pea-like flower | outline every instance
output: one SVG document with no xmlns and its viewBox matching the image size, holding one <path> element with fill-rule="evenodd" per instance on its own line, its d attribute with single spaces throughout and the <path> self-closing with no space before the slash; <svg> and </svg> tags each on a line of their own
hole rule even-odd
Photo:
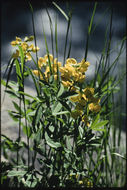
<svg viewBox="0 0 127 190">
<path fill-rule="evenodd" d="M 88 106 L 90 111 L 95 112 L 99 112 L 101 108 L 101 106 L 99 104 L 95 103 L 90 103 L 89 106 Z"/>
<path fill-rule="evenodd" d="M 77 109 L 73 110 L 71 113 L 71 116 L 75 119 L 76 119 L 80 116 L 82 116 L 83 112 L 82 110 L 75 110 Z"/>
<path fill-rule="evenodd" d="M 11 45 L 14 47 L 18 45 L 22 47 L 23 53 L 24 53 L 25 61 L 30 61 L 32 59 L 31 54 L 30 52 L 34 52 L 34 53 L 40 49 L 39 47 L 33 45 L 33 44 L 30 45 L 27 43 L 31 41 L 35 38 L 32 36 L 28 37 L 25 37 L 24 41 L 22 41 L 22 39 L 18 37 L 16 37 L 16 40 L 11 42 Z M 16 52 L 13 53 L 12 58 L 19 58 L 20 56 L 19 51 L 20 50 L 16 49 Z"/>
<path fill-rule="evenodd" d="M 84 124 L 89 127 L 90 123 L 87 115 L 83 115 L 82 118 L 82 122 L 86 123 Z"/>
<path fill-rule="evenodd" d="M 37 71 L 39 70 L 33 70 L 33 73 L 37 76 L 41 75 L 40 76 L 40 79 L 44 79 L 48 82 L 49 79 L 51 75 L 53 75 L 55 80 L 59 79 L 58 78 L 58 74 L 59 66 L 60 68 L 62 64 L 60 63 L 62 62 L 57 61 L 57 58 L 54 59 L 52 54 L 47 55 L 47 53 L 44 57 L 40 57 L 38 61 L 38 66 L 41 70 L 43 67 L 44 72 L 43 70 L 44 78 L 40 72 Z"/>
</svg>

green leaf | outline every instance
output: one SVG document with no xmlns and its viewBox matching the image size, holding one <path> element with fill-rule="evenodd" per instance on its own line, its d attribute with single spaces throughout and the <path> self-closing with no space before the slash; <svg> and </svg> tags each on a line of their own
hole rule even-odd
<svg viewBox="0 0 127 190">
<path fill-rule="evenodd" d="M 11 96 L 19 98 L 18 93 L 15 92 L 11 90 L 5 90 L 5 92 L 11 95 Z"/>
<path fill-rule="evenodd" d="M 60 103 L 70 112 L 71 112 L 71 110 L 67 103 L 65 101 L 59 100 Z"/>
<path fill-rule="evenodd" d="M 109 121 L 110 120 L 105 120 L 100 122 L 98 123 L 97 123 L 93 126 L 91 128 L 92 130 L 101 131 L 105 131 L 105 129 L 99 129 L 108 123 Z"/>
<path fill-rule="evenodd" d="M 1 84 L 4 86 L 6 86 L 6 84 L 5 80 L 1 79 Z"/>
<path fill-rule="evenodd" d="M 59 115 L 67 114 L 71 112 L 68 111 L 60 111 L 62 112 L 54 113 L 53 114 L 54 116 Z M 61 121 L 63 120 L 60 120 L 61 118 L 58 119 Z"/>
<path fill-rule="evenodd" d="M 58 115 L 56 114 L 59 113 L 59 112 L 62 107 L 62 105 L 59 101 L 56 106 L 55 104 L 55 109 L 53 105 L 53 110 L 52 114 L 54 115 Z"/>
<path fill-rule="evenodd" d="M 37 95 L 41 94 L 40 93 L 39 86 L 37 82 L 36 83 L 36 79 L 33 73 L 32 74 L 32 70 L 28 67 L 27 68 L 28 70 L 30 75 L 31 75 L 36 89 Z"/>
<path fill-rule="evenodd" d="M 29 138 L 31 136 L 32 132 L 31 127 L 24 125 L 23 126 L 23 130 L 24 134 L 28 136 Z"/>
<path fill-rule="evenodd" d="M 78 127 L 79 131 L 79 133 L 82 140 L 83 137 L 83 132 L 84 132 L 82 127 L 80 126 Z"/>
<path fill-rule="evenodd" d="M 20 120 L 16 117 L 18 116 L 16 116 L 11 112 L 13 111 L 8 110 L 8 112 L 11 117 L 14 121 L 18 122 Z"/>
<path fill-rule="evenodd" d="M 49 126 L 49 130 L 53 133 L 55 128 L 53 127 L 55 126 Z"/>
<path fill-rule="evenodd" d="M 17 46 L 19 47 L 19 52 L 21 59 L 21 68 L 23 74 L 24 72 L 24 54 L 23 50 L 21 46 Z"/>
<path fill-rule="evenodd" d="M 19 106 L 16 102 L 12 101 L 15 108 L 19 113 L 23 114 L 23 112 Z"/>
<path fill-rule="evenodd" d="M 92 123 L 91 128 L 93 128 L 96 124 L 98 121 L 100 117 L 100 115 L 99 113 L 96 117 L 94 122 Z"/>
<path fill-rule="evenodd" d="M 57 148 L 61 147 L 61 144 L 58 142 L 54 142 L 48 135 L 46 131 L 45 134 L 45 138 L 47 143 L 50 147 L 54 148 L 58 149 Z"/>
<path fill-rule="evenodd" d="M 71 152 L 72 148 L 71 144 L 71 140 L 67 135 L 66 137 L 66 141 L 67 147 Z"/>
<path fill-rule="evenodd" d="M 29 174 L 26 180 L 22 180 L 25 186 L 26 187 L 30 188 L 34 188 L 37 184 L 38 183 L 38 179 L 32 174 Z"/>
<path fill-rule="evenodd" d="M 22 78 L 22 76 L 20 66 L 20 65 L 17 59 L 15 61 L 16 66 L 16 70 L 17 78 L 20 85 Z"/>
<path fill-rule="evenodd" d="M 18 176 L 23 176 L 28 172 L 26 171 L 17 171 L 11 170 L 13 171 L 9 171 L 8 174 L 9 177 Z"/>
<path fill-rule="evenodd" d="M 54 2 L 53 3 L 57 9 L 61 12 L 68 22 L 69 19 L 65 12 Z"/>
<path fill-rule="evenodd" d="M 95 128 L 91 129 L 97 131 L 104 131 L 105 133 L 105 129 Z"/>
<path fill-rule="evenodd" d="M 8 84 L 10 77 L 14 64 L 15 59 L 10 59 L 7 66 L 6 70 L 3 77 L 4 77 L 8 69 L 9 69 L 7 77 L 7 79 L 5 91 L 6 91 L 6 90 L 8 86 Z M 3 100 L 4 102 L 5 97 L 5 93 L 4 92 Z"/>
<path fill-rule="evenodd" d="M 72 91 L 65 91 L 58 97 L 61 99 L 66 98 L 73 95 L 78 94 L 76 92 Z"/>
<path fill-rule="evenodd" d="M 110 153 L 112 154 L 122 158 L 126 160 L 127 160 L 127 158 L 126 158 L 118 153 Z"/>
<path fill-rule="evenodd" d="M 29 116 L 34 116 L 36 112 L 36 110 L 33 111 L 32 109 L 27 109 L 26 111 L 26 115 Z"/>
<path fill-rule="evenodd" d="M 35 130 L 35 127 L 39 122 L 42 115 L 42 103 L 38 105 L 34 118 L 32 124 Z"/>
<path fill-rule="evenodd" d="M 37 99 L 32 96 L 28 94 L 21 91 L 20 91 L 17 93 L 24 95 L 33 99 L 35 100 Z"/>
<path fill-rule="evenodd" d="M 61 83 L 60 85 L 60 88 L 58 92 L 57 97 L 60 97 L 63 93 L 65 90 L 64 91 L 64 87 Z"/>
</svg>

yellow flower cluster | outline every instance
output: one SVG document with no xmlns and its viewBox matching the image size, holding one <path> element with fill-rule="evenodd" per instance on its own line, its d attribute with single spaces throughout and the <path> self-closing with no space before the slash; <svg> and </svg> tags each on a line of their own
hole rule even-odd
<svg viewBox="0 0 127 190">
<path fill-rule="evenodd" d="M 64 67 L 60 67 L 60 69 L 59 69 L 61 73 L 62 84 L 66 87 L 71 87 L 71 90 L 74 90 L 73 87 L 74 89 L 73 85 L 78 82 L 79 83 L 83 83 L 85 78 L 85 72 L 87 71 L 88 67 L 90 64 L 89 62 L 85 62 L 84 58 L 79 64 L 74 58 L 68 58 L 66 61 L 66 65 L 65 63 Z"/>
<path fill-rule="evenodd" d="M 40 76 L 40 79 L 45 79 L 47 82 L 50 77 L 52 73 L 54 75 L 54 79 L 57 80 L 58 76 L 58 68 L 61 67 L 61 62 L 58 62 L 56 57 L 54 60 L 53 55 L 49 54 L 48 56 L 47 53 L 44 57 L 40 57 L 38 61 L 38 66 L 40 69 L 44 69 L 45 70 L 43 74 L 43 76 L 40 71 L 36 70 L 31 71 L 37 76 Z M 51 63 L 49 65 L 49 61 Z M 51 67 L 50 69 L 50 65 L 51 64 Z"/>
<path fill-rule="evenodd" d="M 75 119 L 78 117 L 82 117 L 82 123 L 83 121 L 87 127 L 88 125 L 89 127 L 90 123 L 88 116 L 83 114 L 84 107 L 88 106 L 89 110 L 96 113 L 100 111 L 101 107 L 99 104 L 100 100 L 99 98 L 95 98 L 94 95 L 94 88 L 87 87 L 87 88 L 81 90 L 80 92 L 77 87 L 76 89 L 77 82 L 81 83 L 84 81 L 85 77 L 85 73 L 87 70 L 90 63 L 85 61 L 84 59 L 79 63 L 73 58 L 68 58 L 66 61 L 66 62 L 65 66 L 62 66 L 62 63 L 57 61 L 56 57 L 54 60 L 53 55 L 49 54 L 50 55 L 45 55 L 44 57 L 40 57 L 38 61 L 38 67 L 43 70 L 44 70 L 43 74 L 43 76 L 39 70 L 33 70 L 34 75 L 35 75 L 47 81 L 51 75 L 52 74 L 54 75 L 54 79 L 57 80 L 58 76 L 57 77 L 58 71 L 59 70 L 61 74 L 62 85 L 63 83 L 64 87 L 70 88 L 71 86 L 71 90 L 73 90 L 77 92 L 77 95 L 73 96 L 70 97 L 70 100 L 76 104 L 75 108 L 71 113 L 72 117 Z M 50 61 L 50 65 L 49 63 Z M 50 66 L 51 64 L 51 68 Z"/>
<path fill-rule="evenodd" d="M 72 173 L 74 174 L 69 174 L 69 179 L 72 180 L 76 180 L 78 183 L 80 185 L 88 188 L 89 187 L 93 187 L 93 182 L 90 181 L 87 177 L 83 177 L 82 180 L 78 180 L 80 179 L 80 174 L 76 173 L 78 174 Z"/>
<path fill-rule="evenodd" d="M 88 188 L 91 187 L 93 187 L 93 183 L 92 182 L 87 179 L 89 178 L 84 178 L 81 180 L 79 180 L 79 184 L 82 185 L 83 185 Z"/>
<path fill-rule="evenodd" d="M 25 61 L 29 61 L 33 58 L 31 58 L 31 53 L 29 52 L 34 52 L 34 53 L 40 49 L 36 46 L 36 48 L 33 44 L 29 45 L 28 44 L 27 42 L 33 41 L 34 37 L 35 36 L 31 36 L 29 37 L 25 37 L 24 41 L 22 41 L 22 39 L 18 37 L 16 37 L 16 40 L 11 42 L 11 45 L 14 47 L 18 45 L 20 45 L 22 47 L 25 58 Z M 20 56 L 19 51 L 17 48 L 15 53 L 13 53 L 12 57 L 14 58 L 18 58 Z"/>
<path fill-rule="evenodd" d="M 86 126 L 90 126 L 90 122 L 88 117 L 84 112 L 84 108 L 88 109 L 89 111 L 94 112 L 96 113 L 100 111 L 101 107 L 99 104 L 100 100 L 99 98 L 95 98 L 94 95 L 94 88 L 86 87 L 86 88 L 79 91 L 79 90 L 78 86 L 82 83 L 84 82 L 86 75 L 85 77 L 85 72 L 86 72 L 90 63 L 82 59 L 81 62 L 77 62 L 74 58 L 68 58 L 64 66 L 62 66 L 62 63 L 57 60 L 57 58 L 54 59 L 53 55 L 49 54 L 47 56 L 47 53 L 44 57 L 40 57 L 38 60 L 38 65 L 39 69 L 31 71 L 36 75 L 36 76 L 43 80 L 44 80 L 48 81 L 51 75 L 53 75 L 55 80 L 57 80 L 59 71 L 60 71 L 61 81 L 63 85 L 65 88 L 69 88 L 69 90 L 77 92 L 77 95 L 73 96 L 70 97 L 70 100 L 75 103 L 75 108 L 71 113 L 72 117 L 76 119 L 77 117 L 81 117 Z M 34 37 L 30 36 L 31 37 L 25 37 L 23 42 L 21 38 L 17 37 L 16 36 L 16 40 L 11 42 L 11 45 L 15 47 L 17 45 L 21 46 L 25 57 L 25 61 L 29 61 L 32 59 L 31 54 L 31 52 L 35 52 L 39 50 L 39 48 L 34 46 L 33 44 L 28 45 L 30 44 L 27 43 L 33 41 Z M 14 58 L 18 58 L 20 55 L 18 48 L 16 51 L 12 56 Z M 39 71 L 40 68 L 42 72 Z"/>
<path fill-rule="evenodd" d="M 84 107 L 88 105 L 89 110 L 93 112 L 95 112 L 95 113 L 100 111 L 101 107 L 99 104 L 100 100 L 99 98 L 95 98 L 94 95 L 94 88 L 86 87 L 88 88 L 83 89 L 82 92 L 78 91 L 77 90 L 77 95 L 73 96 L 70 97 L 70 100 L 76 104 L 75 110 L 72 111 L 72 117 L 76 119 L 78 116 L 82 117 L 82 121 L 88 126 L 90 125 L 89 120 L 87 115 L 83 115 L 83 111 Z"/>
</svg>

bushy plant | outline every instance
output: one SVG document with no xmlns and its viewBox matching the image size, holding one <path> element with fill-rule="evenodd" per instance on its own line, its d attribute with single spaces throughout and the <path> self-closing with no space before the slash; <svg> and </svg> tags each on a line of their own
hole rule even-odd
<svg viewBox="0 0 127 190">
<path fill-rule="evenodd" d="M 121 80 L 109 75 L 119 58 L 126 38 L 122 40 L 120 50 L 114 62 L 107 66 L 107 60 L 109 55 L 111 38 L 109 40 L 106 53 L 106 46 L 103 51 L 97 68 L 95 72 L 95 77 L 88 82 L 84 79 L 87 78 L 86 72 L 90 67 L 90 63 L 87 56 L 89 40 L 92 29 L 93 19 L 95 14 L 97 3 L 95 5 L 88 29 L 85 57 L 79 62 L 69 56 L 71 49 L 66 57 L 66 49 L 68 33 L 70 28 L 71 14 L 66 15 L 56 3 L 54 4 L 67 20 L 68 26 L 65 42 L 64 62 L 60 62 L 58 59 L 57 36 L 57 23 L 55 23 L 55 34 L 56 58 L 49 51 L 45 33 L 43 29 L 47 53 L 38 58 L 37 53 L 40 49 L 36 44 L 36 36 L 25 37 L 24 40 L 18 37 L 10 44 L 16 48 L 7 67 L 8 71 L 7 81 L 2 80 L 2 84 L 6 87 L 5 91 L 13 96 L 13 98 L 19 100 L 19 104 L 13 101 L 15 111 L 10 110 L 9 114 L 17 124 L 19 129 L 18 137 L 15 141 L 2 134 L 2 147 L 4 155 L 8 160 L 7 151 L 15 152 L 15 158 L 12 158 L 7 168 L 3 162 L 2 179 L 1 181 L 3 185 L 7 179 L 9 186 L 26 187 L 90 187 L 99 186 L 103 187 L 108 186 L 109 180 L 109 172 L 111 176 L 111 168 L 108 157 L 108 152 L 109 142 L 108 138 L 111 125 L 112 103 L 112 95 L 118 91 L 118 85 Z M 36 97 L 25 92 L 24 82 L 27 77 L 31 77 L 33 81 L 36 91 Z M 17 68 L 16 69 L 17 82 L 9 82 L 9 78 L 13 67 Z M 25 63 L 32 61 L 35 65 L 36 69 L 32 69 Z M 21 131 L 26 135 L 27 141 L 22 141 Z M 113 154 L 125 159 L 125 157 L 112 151 Z M 27 151 L 27 158 L 23 156 L 22 151 Z M 50 19 L 50 26 L 52 25 L 52 21 L 47 9 L 47 13 Z M 53 38 L 53 32 L 51 27 L 51 35 Z M 102 69 L 102 76 L 98 71 Z M 35 39 L 35 45 L 31 42 Z M 36 60 L 33 55 L 35 52 Z M 115 158 L 111 157 L 112 161 Z M 33 10 L 31 6 L 32 15 Z M 111 23 L 110 28 L 111 31 Z"/>
</svg>

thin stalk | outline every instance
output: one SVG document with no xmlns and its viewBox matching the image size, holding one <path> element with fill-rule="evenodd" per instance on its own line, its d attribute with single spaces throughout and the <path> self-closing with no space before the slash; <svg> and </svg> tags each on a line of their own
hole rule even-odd
<svg viewBox="0 0 127 190">
<path fill-rule="evenodd" d="M 58 61 L 58 42 L 57 37 L 58 39 L 57 32 L 57 16 L 56 14 L 55 21 L 55 43 L 56 49 L 55 47 L 56 51 L 56 57 Z"/>
<path fill-rule="evenodd" d="M 66 53 L 67 45 L 68 35 L 71 21 L 71 17 L 70 15 L 68 22 L 66 36 L 65 41 L 64 54 L 63 64 L 65 64 Z"/>
<path fill-rule="evenodd" d="M 35 29 L 34 18 L 34 14 L 32 5 L 29 3 L 30 9 L 31 9 L 32 17 L 32 23 L 34 36 L 35 47 L 37 47 L 37 43 Z M 36 50 L 36 61 L 38 65 L 38 54 Z M 41 86 L 39 82 L 39 86 L 40 94 L 41 92 Z M 39 80 L 40 82 L 40 72 L 39 74 Z"/>
<path fill-rule="evenodd" d="M 27 137 L 28 151 L 28 169 L 29 171 L 30 161 L 30 149 L 29 151 L 30 145 L 29 139 L 28 128 L 26 115 L 26 111 L 25 98 L 24 94 L 22 96 L 24 109 L 25 117 L 25 122 Z M 25 65 L 25 60 L 23 64 L 22 78 L 22 87 L 23 85 L 22 90 L 24 92 L 24 79 Z"/>
<path fill-rule="evenodd" d="M 25 123 L 27 136 L 28 152 L 28 168 L 29 170 L 30 162 L 30 149 L 29 151 L 30 144 L 29 139 L 28 128 L 26 116 L 26 112 L 25 99 L 24 95 L 22 95 L 23 101 L 24 110 L 25 116 Z"/>
<path fill-rule="evenodd" d="M 68 53 L 67 58 L 71 57 L 70 56 L 71 49 L 72 43 L 72 26 L 70 26 L 70 40 Z"/>
<path fill-rule="evenodd" d="M 106 59 L 105 63 L 104 70 L 106 70 L 106 64 L 108 68 L 108 65 L 107 64 L 110 52 L 111 46 L 112 32 L 112 24 L 113 16 L 113 12 L 111 9 L 111 14 L 110 23 L 109 34 L 109 38 L 107 50 Z"/>
<path fill-rule="evenodd" d="M 53 28 L 52 19 L 51 18 L 48 10 L 46 6 L 46 12 L 47 12 L 50 24 L 51 38 L 52 45 L 51 43 L 52 47 L 52 54 L 54 58 L 54 45 L 53 41 L 54 43 L 53 34 Z"/>
<path fill-rule="evenodd" d="M 108 139 L 110 130 L 110 126 L 106 126 L 107 129 L 105 134 L 105 138 L 104 142 L 105 142 L 104 146 L 105 156 L 106 154 L 105 160 L 105 164 L 106 180 L 106 184 L 108 187 L 108 155 L 107 151 Z M 110 63 L 110 59 L 109 54 L 111 45 L 112 33 L 112 9 L 111 11 L 110 25 L 109 34 L 109 39 L 107 52 L 105 64 L 105 66 L 108 61 L 107 67 L 107 71 L 109 69 Z M 108 113 L 109 107 L 109 94 L 107 89 L 107 97 L 106 109 L 106 113 Z M 109 72 L 107 76 L 107 81 L 110 81 L 109 80 Z M 107 82 L 107 88 L 108 90 L 109 88 L 109 83 Z M 109 119 L 109 116 L 108 115 L 106 119 L 110 120 Z"/>
<path fill-rule="evenodd" d="M 21 140 L 21 116 L 19 119 L 19 123 L 18 136 L 18 147 Z M 17 167 L 19 164 L 19 149 L 17 149 Z M 19 103 L 19 107 L 21 108 L 21 96 L 20 94 Z M 20 117 L 21 115 L 21 110 L 20 111 Z M 17 169 L 18 171 L 18 166 Z"/>
<path fill-rule="evenodd" d="M 90 36 L 93 23 L 93 20 L 94 18 L 97 5 L 97 2 L 95 2 L 94 8 L 90 22 L 89 26 L 88 27 L 87 38 L 86 43 L 85 54 L 84 59 L 87 60 L 88 49 L 89 45 L 89 40 Z"/>
<path fill-rule="evenodd" d="M 33 12 L 33 8 L 31 4 L 29 3 L 30 8 L 31 10 L 32 16 L 32 20 L 33 30 L 34 36 L 35 46 L 37 46 L 36 35 L 35 30 L 34 17 Z M 38 64 L 38 55 L 36 50 L 36 60 Z"/>
<path fill-rule="evenodd" d="M 121 123 L 122 119 L 121 115 L 120 113 L 119 123 L 119 127 L 118 140 L 118 146 L 120 146 L 121 138 L 122 122 Z M 122 105 L 122 85 L 120 82 L 120 90 L 121 88 L 120 92 L 119 99 L 120 104 L 118 105 Z M 121 114 L 122 112 L 122 106 L 120 106 L 120 110 L 119 110 Z M 120 77 L 119 76 L 119 78 L 120 78 Z"/>
</svg>

